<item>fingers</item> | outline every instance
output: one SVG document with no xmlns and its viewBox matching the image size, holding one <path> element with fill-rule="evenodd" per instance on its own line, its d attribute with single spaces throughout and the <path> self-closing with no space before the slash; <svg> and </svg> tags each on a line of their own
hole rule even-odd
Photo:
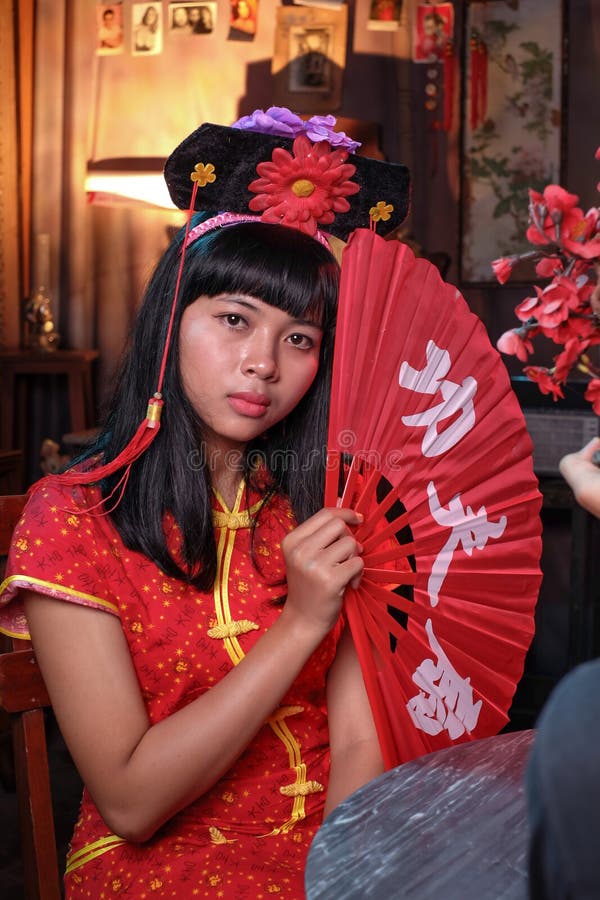
<svg viewBox="0 0 600 900">
<path fill-rule="evenodd" d="M 584 508 L 600 518 L 600 469 L 596 461 L 600 448 L 600 438 L 596 437 L 589 442 L 579 451 L 566 455 L 560 460 L 559 467 L 561 473 L 573 491 L 576 501 Z"/>
<path fill-rule="evenodd" d="M 291 534 L 306 537 L 317 532 L 321 529 L 329 522 L 336 522 L 343 523 L 350 527 L 362 524 L 364 517 L 359 513 L 347 508 L 327 508 L 322 509 L 310 518 L 297 527 Z"/>
<path fill-rule="evenodd" d="M 582 448 L 578 451 L 566 455 L 559 461 L 559 470 L 566 479 L 574 467 L 578 467 L 583 463 L 596 463 L 594 458 L 600 449 L 600 437 L 595 437 Z"/>
</svg>

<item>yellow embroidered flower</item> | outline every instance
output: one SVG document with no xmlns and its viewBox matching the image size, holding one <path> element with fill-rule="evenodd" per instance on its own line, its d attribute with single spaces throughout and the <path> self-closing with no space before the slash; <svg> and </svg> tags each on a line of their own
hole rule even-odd
<svg viewBox="0 0 600 900">
<path fill-rule="evenodd" d="M 391 204 L 386 204 L 385 201 L 379 201 L 375 206 L 370 208 L 369 213 L 370 216 L 374 222 L 383 221 L 389 221 L 391 214 L 394 210 L 394 206 Z"/>
<path fill-rule="evenodd" d="M 229 791 L 227 791 L 222 794 L 222 798 L 221 799 L 225 802 L 230 804 L 234 802 L 235 798 L 233 793 Z"/>
<path fill-rule="evenodd" d="M 215 887 L 220 885 L 222 881 L 221 876 L 216 874 L 214 875 L 210 875 L 208 879 L 208 882 L 210 886 Z"/>
<path fill-rule="evenodd" d="M 154 891 L 158 890 L 163 887 L 163 882 L 158 878 L 153 878 L 150 882 L 150 887 L 152 891 Z"/>
<path fill-rule="evenodd" d="M 22 551 L 27 551 L 28 549 L 28 542 L 26 538 L 21 537 L 15 542 L 16 548 Z"/>
<path fill-rule="evenodd" d="M 79 519 L 76 515 L 72 515 L 67 518 L 67 524 L 68 524 L 75 528 L 79 526 Z"/>
<path fill-rule="evenodd" d="M 209 183 L 213 183 L 216 179 L 214 164 L 210 163 L 207 164 L 199 163 L 195 165 L 194 170 L 191 174 L 191 180 L 198 183 L 198 187 L 204 187 Z"/>
<path fill-rule="evenodd" d="M 268 893 L 274 894 L 277 893 L 281 893 L 281 887 L 275 884 L 269 884 L 267 888 Z"/>
<path fill-rule="evenodd" d="M 121 890 L 122 884 L 121 880 L 117 878 L 112 880 L 111 885 L 112 890 L 115 894 Z"/>
</svg>

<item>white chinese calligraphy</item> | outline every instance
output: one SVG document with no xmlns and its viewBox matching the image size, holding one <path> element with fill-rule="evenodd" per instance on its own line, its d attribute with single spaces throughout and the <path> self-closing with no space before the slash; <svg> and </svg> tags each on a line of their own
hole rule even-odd
<svg viewBox="0 0 600 900">
<path fill-rule="evenodd" d="M 440 591 L 456 549 L 460 544 L 467 555 L 471 557 L 473 549 L 482 550 L 486 545 L 488 538 L 499 538 L 504 532 L 507 522 L 506 516 L 502 515 L 496 523 L 488 520 L 485 506 L 481 506 L 475 514 L 470 506 L 464 508 L 459 494 L 453 495 L 447 507 L 441 506 L 434 483 L 430 481 L 427 487 L 431 514 L 438 524 L 451 529 L 450 535 L 434 561 L 428 581 L 428 591 L 431 605 L 435 607 L 438 603 Z"/>
<path fill-rule="evenodd" d="M 455 740 L 466 732 L 472 732 L 476 726 L 483 701 L 473 702 L 473 692 L 469 678 L 462 678 L 456 671 L 434 635 L 432 623 L 428 618 L 425 628 L 432 652 L 437 656 L 437 663 L 426 657 L 413 674 L 412 679 L 419 689 L 419 693 L 408 701 L 406 707 L 415 726 L 430 735 L 437 735 L 443 730 L 447 731 L 451 740 Z"/>
<path fill-rule="evenodd" d="M 416 370 L 406 361 L 402 362 L 399 372 L 399 385 L 418 393 L 434 395 L 440 391 L 442 398 L 441 402 L 420 413 L 402 416 L 402 422 L 406 425 L 426 428 L 421 447 L 424 457 L 434 457 L 440 455 L 456 445 L 464 435 L 468 433 L 475 423 L 475 414 L 473 400 L 477 390 L 477 380 L 470 376 L 465 377 L 461 385 L 445 379 L 451 365 L 450 355 L 447 350 L 439 348 L 431 339 L 426 346 L 427 363 L 424 369 Z M 440 433 L 437 426 L 446 419 L 457 414 L 460 409 L 460 416 Z"/>
</svg>

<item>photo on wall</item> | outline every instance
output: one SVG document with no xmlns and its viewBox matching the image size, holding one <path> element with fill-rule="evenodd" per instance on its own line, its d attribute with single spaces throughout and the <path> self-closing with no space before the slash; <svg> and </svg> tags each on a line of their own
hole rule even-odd
<svg viewBox="0 0 600 900">
<path fill-rule="evenodd" d="M 399 28 L 402 12 L 402 0 L 371 0 L 367 25 L 368 30 L 394 30 Z"/>
<path fill-rule="evenodd" d="M 184 36 L 204 34 L 213 34 L 216 22 L 216 2 L 197 3 L 193 2 L 177 2 L 168 4 L 168 36 Z"/>
<path fill-rule="evenodd" d="M 162 2 L 154 3 L 134 3 L 132 7 L 132 55 L 149 55 L 158 54 L 162 52 L 163 35 Z"/>
<path fill-rule="evenodd" d="M 96 55 L 115 55 L 123 53 L 124 47 L 123 31 L 122 6 L 119 2 L 114 4 L 96 4 L 96 24 L 97 28 L 96 41 Z"/>
<path fill-rule="evenodd" d="M 275 49 L 272 64 L 272 72 L 275 84 L 274 104 L 292 108 L 298 112 L 316 114 L 333 112 L 341 106 L 342 84 L 346 56 L 347 8 L 346 4 L 339 9 L 314 8 L 295 6 L 279 7 L 276 11 Z"/>
<path fill-rule="evenodd" d="M 228 40 L 245 41 L 253 41 L 256 35 L 258 12 L 258 0 L 231 0 L 230 5 L 230 14 Z"/>
</svg>

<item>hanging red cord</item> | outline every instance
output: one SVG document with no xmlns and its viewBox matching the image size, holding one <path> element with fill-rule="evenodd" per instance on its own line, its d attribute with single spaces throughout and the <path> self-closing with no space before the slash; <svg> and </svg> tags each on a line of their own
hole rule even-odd
<svg viewBox="0 0 600 900">
<path fill-rule="evenodd" d="M 443 91 L 444 89 L 442 127 L 444 131 L 449 132 L 452 126 L 453 109 L 454 101 L 454 89 L 456 60 L 454 50 L 454 40 L 448 39 L 445 46 L 443 70 L 444 70 L 444 78 Z"/>
</svg>

